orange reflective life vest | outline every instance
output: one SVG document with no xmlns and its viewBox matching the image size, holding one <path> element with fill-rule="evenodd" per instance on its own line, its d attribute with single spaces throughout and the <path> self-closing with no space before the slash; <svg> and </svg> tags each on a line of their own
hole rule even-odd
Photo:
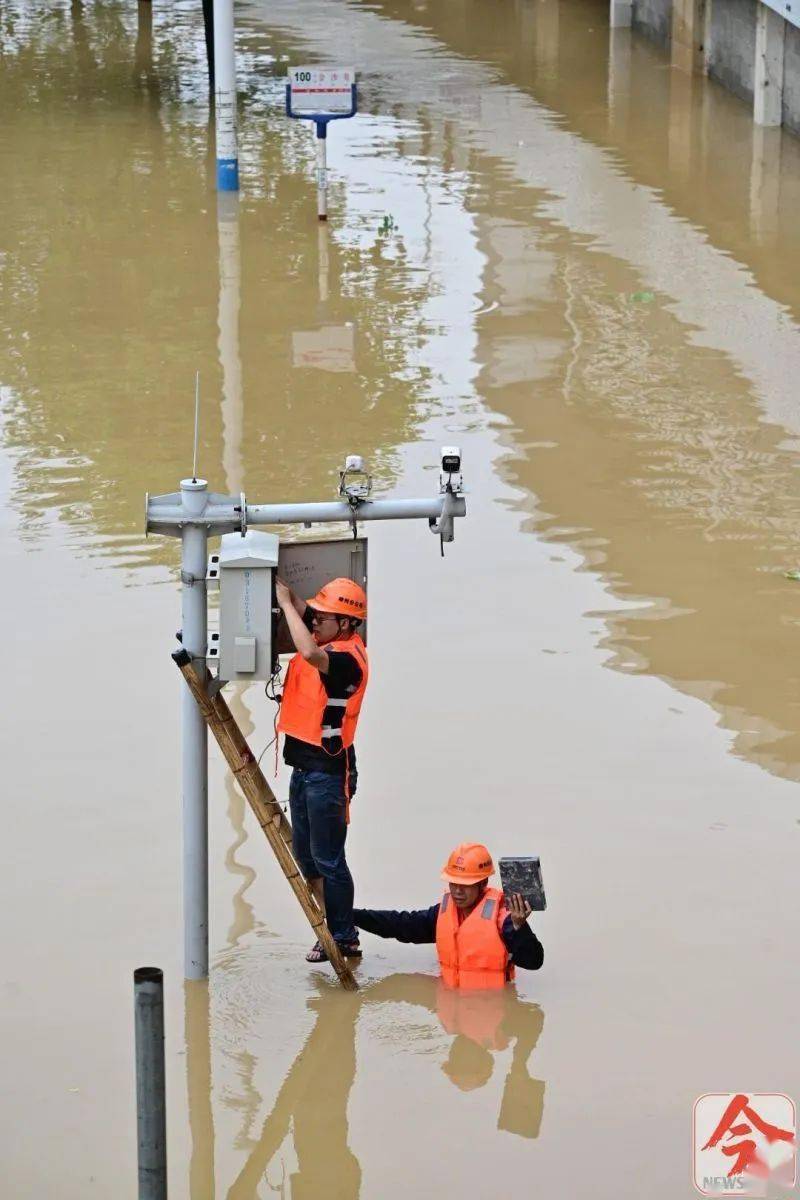
<svg viewBox="0 0 800 1200">
<path fill-rule="evenodd" d="M 362 672 L 361 683 L 349 698 L 331 699 L 327 694 L 320 672 L 298 653 L 291 659 L 286 676 L 277 727 L 278 731 L 329 751 L 331 740 L 340 738 L 344 750 L 352 746 L 369 674 L 368 660 L 365 645 L 358 634 L 353 634 L 348 638 L 334 641 L 323 648 L 330 653 L 349 653 L 354 657 Z"/>
<path fill-rule="evenodd" d="M 496 989 L 467 990 L 450 988 L 440 979 L 437 994 L 437 1014 L 443 1028 L 448 1034 L 465 1037 L 484 1048 L 497 1051 L 506 1049 L 510 1042 L 503 1026 L 508 1004 L 513 995 Z"/>
<path fill-rule="evenodd" d="M 447 986 L 465 989 L 500 989 L 514 977 L 514 968 L 500 931 L 508 911 L 503 901 L 503 893 L 496 888 L 487 888 L 479 902 L 466 918 L 459 923 L 456 907 L 448 891 L 442 898 L 436 924 L 436 943 L 443 981 Z"/>
</svg>

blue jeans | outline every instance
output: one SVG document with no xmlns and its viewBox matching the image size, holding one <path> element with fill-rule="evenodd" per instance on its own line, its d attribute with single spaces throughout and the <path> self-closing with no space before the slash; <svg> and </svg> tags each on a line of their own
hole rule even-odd
<svg viewBox="0 0 800 1200">
<path fill-rule="evenodd" d="M 291 776 L 289 797 L 293 834 L 293 854 L 304 876 L 308 879 L 322 878 L 327 923 L 331 933 L 338 942 L 348 943 L 357 939 L 357 933 L 353 921 L 354 884 L 345 856 L 345 842 L 347 833 L 345 787 L 344 777 L 295 767 Z M 354 780 L 351 775 L 351 791 L 354 791 Z"/>
</svg>

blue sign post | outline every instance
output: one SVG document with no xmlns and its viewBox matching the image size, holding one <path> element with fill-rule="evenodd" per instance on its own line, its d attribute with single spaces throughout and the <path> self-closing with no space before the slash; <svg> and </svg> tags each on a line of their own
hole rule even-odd
<svg viewBox="0 0 800 1200">
<path fill-rule="evenodd" d="M 319 221 L 327 221 L 327 126 L 330 121 L 353 117 L 357 111 L 357 85 L 354 71 L 350 68 L 331 68 L 299 67 L 289 70 L 286 87 L 286 112 L 290 118 L 314 121 L 316 129 L 317 208 Z"/>
</svg>

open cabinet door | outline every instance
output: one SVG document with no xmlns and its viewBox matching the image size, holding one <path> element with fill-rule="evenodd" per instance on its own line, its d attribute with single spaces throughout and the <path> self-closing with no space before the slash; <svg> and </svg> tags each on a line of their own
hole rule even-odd
<svg viewBox="0 0 800 1200">
<path fill-rule="evenodd" d="M 307 600 L 316 594 L 324 584 L 335 578 L 348 578 L 359 584 L 367 593 L 367 538 L 362 536 L 356 539 L 351 538 L 346 539 L 288 542 L 281 543 L 278 562 L 278 575 L 285 580 L 298 596 Z M 277 653 L 282 654 L 295 653 L 284 619 L 279 618 L 277 632 Z M 359 633 L 366 644 L 368 623 L 365 619 L 359 629 Z"/>
</svg>

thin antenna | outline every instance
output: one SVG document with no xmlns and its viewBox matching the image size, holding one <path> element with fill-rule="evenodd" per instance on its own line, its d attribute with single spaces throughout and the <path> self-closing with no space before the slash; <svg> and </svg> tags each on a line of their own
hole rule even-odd
<svg viewBox="0 0 800 1200">
<path fill-rule="evenodd" d="M 197 460 L 199 421 L 200 378 L 200 373 L 197 369 L 196 376 L 195 404 L 194 439 L 193 462 L 193 482 L 197 483 Z"/>
</svg>

